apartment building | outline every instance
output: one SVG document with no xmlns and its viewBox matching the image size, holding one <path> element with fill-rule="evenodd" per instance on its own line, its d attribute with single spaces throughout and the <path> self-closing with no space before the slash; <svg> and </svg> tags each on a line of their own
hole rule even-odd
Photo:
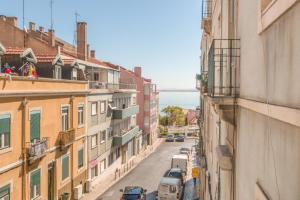
<svg viewBox="0 0 300 200">
<path fill-rule="evenodd" d="M 201 99 L 199 123 L 201 127 L 200 156 L 201 169 L 201 194 L 203 199 L 222 199 L 226 200 L 239 199 L 247 200 L 254 199 L 258 200 L 281 199 L 295 200 L 300 198 L 300 193 L 298 189 L 300 169 L 298 165 L 299 140 L 300 126 L 299 122 L 300 96 L 300 86 L 297 81 L 300 74 L 299 67 L 299 32 L 300 6 L 299 1 L 271 0 L 257 0 L 253 1 L 241 0 L 217 0 L 211 1 L 203 0 L 202 17 L 201 72 L 197 79 L 197 87 L 200 91 Z"/>
<path fill-rule="evenodd" d="M 86 105 L 87 83 L 83 81 L 59 80 L 44 78 L 40 78 L 36 79 L 33 72 L 38 65 L 38 60 L 32 49 L 12 48 L 13 47 L 6 48 L 1 44 L 1 61 L 15 67 L 16 69 L 10 68 L 14 73 L 19 71 L 19 75 L 12 76 L 0 73 L 0 83 L 1 87 L 0 98 L 0 157 L 1 161 L 0 166 L 0 199 L 34 199 L 38 198 L 47 199 L 56 199 L 64 197 L 69 197 L 74 198 L 73 191 L 79 191 L 85 183 L 87 166 L 86 157 L 86 144 L 85 140 L 86 128 L 86 120 L 84 112 Z"/>
<path fill-rule="evenodd" d="M 136 83 L 137 87 L 136 102 L 140 109 L 137 115 L 137 123 L 143 133 L 142 137 L 138 141 L 140 148 L 144 148 L 148 145 L 152 145 L 157 138 L 158 134 L 159 106 L 159 94 L 157 90 L 156 85 L 152 83 L 151 79 L 147 79 L 142 77 L 142 67 L 135 67 L 133 71 L 128 70 L 124 68 L 121 68 L 120 75 L 120 79 L 130 83 Z"/>
</svg>

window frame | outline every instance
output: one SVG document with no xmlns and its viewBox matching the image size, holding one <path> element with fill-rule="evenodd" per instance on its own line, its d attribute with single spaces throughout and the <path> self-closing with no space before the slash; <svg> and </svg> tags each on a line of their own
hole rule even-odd
<svg viewBox="0 0 300 200">
<path fill-rule="evenodd" d="M 85 159 L 84 152 L 84 147 L 80 147 L 77 152 L 77 166 L 78 170 L 82 169 L 85 165 L 85 161 L 84 163 Z M 82 166 L 80 166 L 79 159 L 79 152 L 82 151 Z"/>
<path fill-rule="evenodd" d="M 101 132 L 100 130 L 100 144 L 105 143 L 107 138 L 107 131 L 106 130 L 102 130 Z M 103 137 L 104 134 L 105 137 Z"/>
<path fill-rule="evenodd" d="M 41 197 L 41 189 L 42 185 L 41 183 L 42 171 L 41 167 L 38 167 L 38 168 L 31 171 L 30 170 L 29 179 L 29 189 L 30 187 L 29 195 L 29 199 L 32 200 L 36 199 L 40 197 Z M 31 179 L 31 175 L 35 172 L 39 170 L 40 171 L 40 175 L 39 188 L 39 195 L 37 196 L 31 197 L 31 184 L 32 180 Z"/>
<path fill-rule="evenodd" d="M 3 191 L 8 190 L 8 192 L 9 193 L 5 194 L 5 196 L 0 196 L 0 200 L 2 200 L 3 198 L 3 200 L 8 197 L 10 199 L 11 199 L 12 187 L 12 183 L 8 182 L 10 183 L 7 183 L 3 185 L 0 186 L 0 191 L 3 190 Z"/>
<path fill-rule="evenodd" d="M 85 105 L 81 104 L 79 106 L 78 104 L 77 111 L 77 118 L 78 128 L 80 128 L 84 126 L 84 106 Z M 80 110 L 81 109 L 83 110 Z"/>
<path fill-rule="evenodd" d="M 0 141 L 0 152 L 7 149 L 11 148 L 11 134 L 12 130 L 11 132 L 12 124 L 12 114 L 9 112 L 3 112 L 5 113 L 0 113 L 0 119 L 9 119 L 9 130 L 8 137 L 9 137 L 8 141 L 8 145 L 5 145 L 5 135 L 8 135 L 4 133 L 0 133 L 1 140 Z M 3 142 L 3 147 L 2 145 Z M 8 116 L 10 117 L 7 117 Z"/>
<path fill-rule="evenodd" d="M 95 134 L 91 136 L 91 149 L 93 149 L 97 147 L 98 145 L 98 134 Z M 96 139 L 95 138 L 95 143 L 93 146 L 93 140 L 94 136 Z"/>
<path fill-rule="evenodd" d="M 62 105 L 61 108 L 61 131 L 68 131 L 70 128 L 70 105 Z M 67 116 L 67 126 L 62 122 L 66 122 L 66 120 L 63 120 L 64 116 Z M 66 113 L 68 114 L 63 113 L 63 111 L 66 107 L 68 112 Z"/>
<path fill-rule="evenodd" d="M 31 125 L 32 121 L 31 118 L 32 116 L 30 115 L 35 114 L 39 113 L 39 118 L 40 116 L 39 121 L 39 136 L 38 141 L 42 140 L 41 139 L 41 130 L 42 114 L 42 110 L 40 109 L 36 109 L 34 108 L 30 110 L 29 113 L 30 129 L 30 142 L 33 143 L 35 143 L 31 141 Z"/>
<path fill-rule="evenodd" d="M 96 116 L 98 113 L 98 103 L 96 100 L 95 102 L 91 102 L 91 116 Z M 93 105 L 97 106 L 95 108 L 95 114 L 93 111 Z"/>
<path fill-rule="evenodd" d="M 105 114 L 106 112 L 106 101 L 100 101 L 100 114 Z M 103 105 L 103 109 L 102 107 Z"/>
</svg>

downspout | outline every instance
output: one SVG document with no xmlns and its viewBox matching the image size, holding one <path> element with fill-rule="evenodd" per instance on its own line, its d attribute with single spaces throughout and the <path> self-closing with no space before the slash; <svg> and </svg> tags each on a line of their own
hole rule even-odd
<svg viewBox="0 0 300 200">
<path fill-rule="evenodd" d="M 70 163 L 72 164 L 71 167 L 71 171 L 70 169 L 71 173 L 70 175 L 71 179 L 71 195 L 69 196 L 73 197 L 74 181 L 74 176 L 73 178 L 74 172 L 73 173 L 74 168 L 73 166 L 74 158 L 74 153 L 73 155 L 74 149 L 74 141 L 72 141 L 70 151 Z M 74 98 L 76 97 L 72 96 L 70 98 L 70 122 L 71 120 L 70 127 L 71 125 L 70 130 L 73 130 L 75 126 L 74 127 L 74 123 L 75 123 L 73 119 L 74 119 Z M 76 137 L 76 132 L 74 133 L 75 135 Z"/>
<path fill-rule="evenodd" d="M 22 134 L 21 138 L 22 150 L 22 199 L 24 200 L 28 199 L 27 196 L 27 161 L 26 144 L 27 126 L 27 119 L 28 115 L 27 111 L 28 105 L 27 107 L 28 101 L 25 97 L 21 103 L 22 109 Z"/>
</svg>

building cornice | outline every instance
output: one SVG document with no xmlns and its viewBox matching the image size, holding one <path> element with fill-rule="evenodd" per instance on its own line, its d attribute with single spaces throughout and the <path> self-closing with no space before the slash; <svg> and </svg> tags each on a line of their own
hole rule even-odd
<svg viewBox="0 0 300 200">
<path fill-rule="evenodd" d="M 61 91 L 5 91 L 0 93 L 0 98 L 19 97 L 38 97 L 57 96 L 61 96 L 78 95 L 87 95 L 91 92 L 86 90 L 70 91 L 65 91 L 59 90 Z"/>
</svg>

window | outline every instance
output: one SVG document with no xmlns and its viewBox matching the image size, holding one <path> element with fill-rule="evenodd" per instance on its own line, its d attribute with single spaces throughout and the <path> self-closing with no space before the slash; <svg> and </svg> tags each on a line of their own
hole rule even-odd
<svg viewBox="0 0 300 200">
<path fill-rule="evenodd" d="M 136 97 L 133 97 L 132 100 L 132 105 L 136 105 Z"/>
<path fill-rule="evenodd" d="M 69 108 L 68 106 L 64 106 L 65 107 L 62 107 L 61 116 L 62 128 L 61 126 L 62 130 L 62 131 L 66 131 L 69 130 Z"/>
<path fill-rule="evenodd" d="M 99 73 L 94 73 L 94 81 L 99 81 Z"/>
<path fill-rule="evenodd" d="M 61 79 L 61 74 L 62 70 L 61 72 L 61 67 L 57 65 L 56 65 L 54 69 L 54 79 Z"/>
<path fill-rule="evenodd" d="M 96 134 L 92 136 L 91 139 L 91 147 L 92 149 L 96 147 L 97 145 L 97 134 Z"/>
<path fill-rule="evenodd" d="M 82 147 L 79 151 L 78 149 L 78 169 L 82 168 L 84 165 L 84 150 Z"/>
<path fill-rule="evenodd" d="M 7 185 L 0 188 L 0 200 L 10 200 L 10 184 Z"/>
<path fill-rule="evenodd" d="M 102 114 L 106 112 L 106 101 L 101 101 L 100 104 L 100 113 Z"/>
<path fill-rule="evenodd" d="M 107 129 L 108 134 L 108 138 L 114 137 L 113 136 L 113 129 L 111 127 Z"/>
<path fill-rule="evenodd" d="M 62 164 L 62 172 L 61 170 L 62 176 L 61 174 L 62 178 L 62 182 L 63 181 L 69 177 L 69 155 L 66 155 L 62 157 L 62 162 L 61 160 Z"/>
<path fill-rule="evenodd" d="M 106 159 L 103 159 L 100 163 L 100 173 L 103 173 L 106 168 Z"/>
<path fill-rule="evenodd" d="M 108 160 L 108 166 L 110 166 L 114 161 L 114 154 L 112 153 L 109 154 L 109 160 L 108 158 L 109 162 Z"/>
<path fill-rule="evenodd" d="M 98 176 L 98 165 L 95 165 L 95 166 L 91 168 L 91 177 L 92 179 L 97 176 Z"/>
<path fill-rule="evenodd" d="M 118 147 L 116 151 L 116 158 L 119 158 L 120 156 L 120 147 Z"/>
<path fill-rule="evenodd" d="M 38 169 L 36 170 L 32 172 L 31 171 L 30 178 L 30 198 L 33 199 L 34 199 L 40 196 L 41 194 L 41 182 L 40 184 L 41 171 L 42 170 Z"/>
<path fill-rule="evenodd" d="M 78 69 L 74 68 L 72 70 L 72 80 L 77 80 L 77 70 Z"/>
<path fill-rule="evenodd" d="M 91 114 L 92 116 L 97 115 L 97 102 L 93 102 L 91 105 Z"/>
<path fill-rule="evenodd" d="M 100 136 L 100 143 L 104 143 L 106 140 L 106 131 L 104 130 L 105 131 L 101 131 Z"/>
<path fill-rule="evenodd" d="M 82 105 L 78 107 L 78 126 L 82 126 L 84 122 L 84 109 L 83 105 Z"/>
<path fill-rule="evenodd" d="M 8 148 L 10 145 L 10 130 L 11 118 L 10 114 L 6 114 L 4 115 L 0 115 L 0 149 Z"/>
<path fill-rule="evenodd" d="M 31 111 L 30 114 L 30 141 L 31 143 L 35 143 L 40 140 L 40 113 L 41 115 L 40 111 Z"/>
</svg>

